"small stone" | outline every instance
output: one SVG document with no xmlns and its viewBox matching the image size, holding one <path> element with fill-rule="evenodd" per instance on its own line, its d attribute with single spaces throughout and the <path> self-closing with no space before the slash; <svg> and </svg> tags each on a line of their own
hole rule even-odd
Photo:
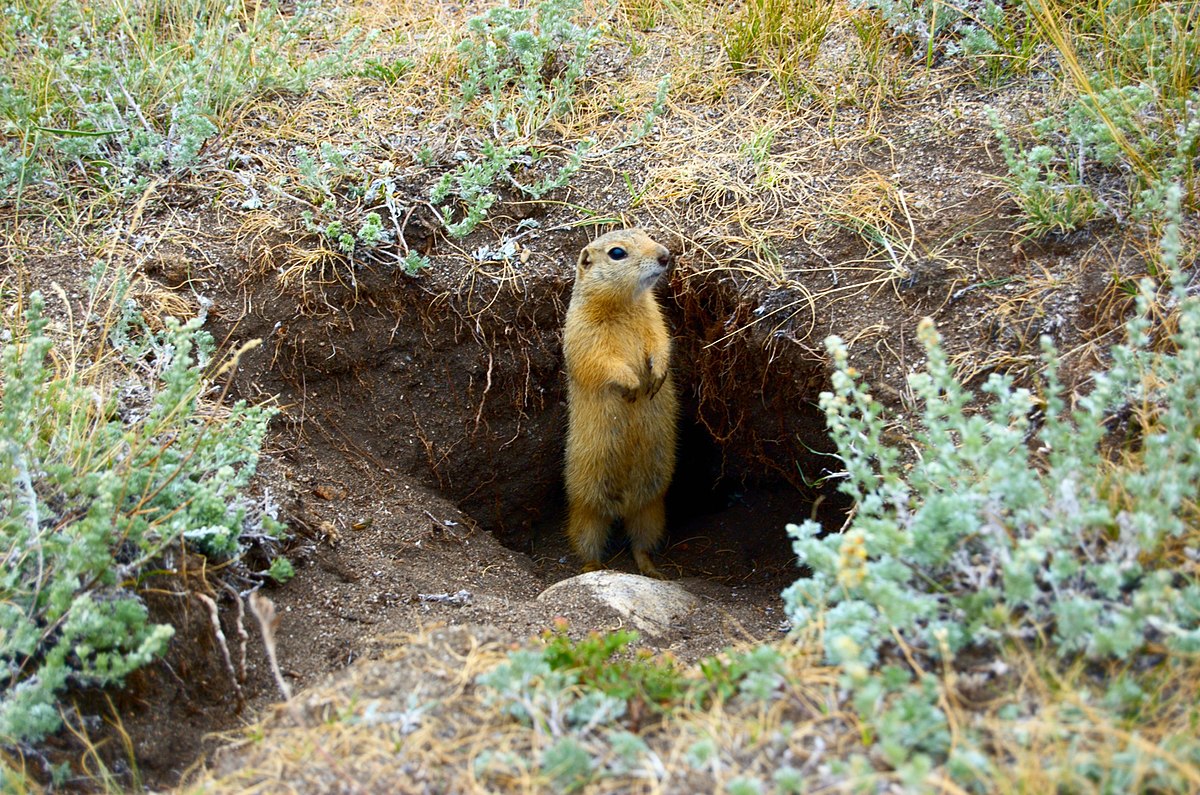
<svg viewBox="0 0 1200 795">
<path fill-rule="evenodd" d="M 607 606 L 628 619 L 638 630 L 648 634 L 660 635 L 679 622 L 700 605 L 700 599 L 679 583 L 654 579 L 640 575 L 604 570 L 585 573 L 554 584 L 537 596 L 539 602 L 559 603 L 570 600 L 570 596 L 578 595 Z"/>
</svg>

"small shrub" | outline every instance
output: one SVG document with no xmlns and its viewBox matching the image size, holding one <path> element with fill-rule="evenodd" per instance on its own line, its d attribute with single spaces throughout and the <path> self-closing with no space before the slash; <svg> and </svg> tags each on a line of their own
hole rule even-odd
<svg viewBox="0 0 1200 795">
<path fill-rule="evenodd" d="M 1047 145 L 1038 145 L 1026 151 L 1018 151 L 1006 133 L 994 110 L 989 116 L 1010 173 L 1008 187 L 1025 219 L 1024 228 L 1031 234 L 1037 236 L 1052 232 L 1071 232 L 1099 216 L 1102 209 L 1093 193 L 1082 181 L 1075 161 L 1062 156 L 1055 148 Z"/>
<path fill-rule="evenodd" d="M 560 739 L 543 752 L 541 760 L 542 773 L 553 783 L 554 792 L 568 793 L 577 791 L 588 783 L 592 775 L 592 757 L 588 750 L 576 740 L 570 737 Z"/>
<path fill-rule="evenodd" d="M 600 34 L 599 27 L 577 21 L 583 8 L 581 0 L 543 0 L 526 8 L 497 7 L 468 21 L 468 33 L 456 47 L 462 69 L 461 94 L 455 99 L 456 112 L 483 131 L 477 151 L 463 149 L 453 153 L 458 165 L 442 175 L 430 189 L 430 201 L 439 208 L 444 226 L 452 237 L 465 237 L 486 220 L 493 206 L 501 199 L 500 186 L 506 186 L 521 195 L 537 199 L 563 187 L 582 168 L 596 141 L 590 135 L 565 146 L 556 130 L 554 147 L 543 146 L 539 140 L 546 130 L 570 113 L 592 49 Z M 661 79 L 655 100 L 640 123 L 632 125 L 629 137 L 615 148 L 633 145 L 647 135 L 664 110 L 670 76 Z M 432 165 L 432 153 L 426 148 L 417 154 L 419 163 Z"/>
<path fill-rule="evenodd" d="M 1120 222 L 1150 220 L 1162 220 L 1166 194 L 1171 185 L 1182 184 L 1186 200 L 1194 209 L 1196 158 L 1200 148 L 1200 120 L 1193 109 L 1200 99 L 1200 46 L 1194 33 L 1194 13 L 1172 2 L 1109 2 L 1080 14 L 1081 8 L 1052 1 L 1027 4 L 1039 39 L 1052 43 L 1069 99 L 1033 123 L 1031 146 L 1019 152 L 993 118 L 1011 176 L 1010 187 L 1033 233 L 1074 229 L 1094 217 L 1107 216 Z"/>
<path fill-rule="evenodd" d="M 777 650 L 770 646 L 762 645 L 744 652 L 728 652 L 723 655 L 706 658 L 699 661 L 698 667 L 703 679 L 696 686 L 693 698 L 698 704 L 710 701 L 726 701 L 735 696 L 740 696 L 751 701 L 767 702 L 783 682 L 783 658 Z"/>
<path fill-rule="evenodd" d="M 286 583 L 295 576 L 295 570 L 289 559 L 281 556 L 274 559 L 267 571 L 267 574 L 271 579 L 280 584 Z"/>
<path fill-rule="evenodd" d="M 410 251 L 401 262 L 402 268 L 406 275 L 411 276 L 417 276 L 421 271 L 431 267 L 431 261 L 427 256 L 421 255 L 414 251 Z"/>
<path fill-rule="evenodd" d="M 524 650 L 512 653 L 508 662 L 480 677 L 479 682 L 496 692 L 492 699 L 515 717 L 526 722 L 536 722 L 550 715 L 566 717 L 566 722 L 559 728 L 603 725 L 626 714 L 629 703 L 635 701 L 654 707 L 670 704 L 682 698 L 684 687 L 683 676 L 670 659 L 658 659 L 639 651 L 628 657 L 628 647 L 638 639 L 636 633 L 621 631 L 608 634 L 594 633 L 579 641 L 572 641 L 563 629 L 544 634 L 544 646 L 538 650 Z"/>
<path fill-rule="evenodd" d="M 597 29 L 579 25 L 574 21 L 581 9 L 580 0 L 542 0 L 536 6 L 525 8 L 497 7 L 468 21 L 467 26 L 470 35 L 459 44 L 458 51 L 463 63 L 461 107 L 481 98 L 480 110 L 487 121 L 517 136 L 531 136 L 550 120 L 570 110 L 575 89 L 598 33 Z"/>
<path fill-rule="evenodd" d="M 670 658 L 656 658 L 644 651 L 636 651 L 629 658 L 627 649 L 639 639 L 637 633 L 622 630 L 606 634 L 592 633 L 580 641 L 572 641 L 563 630 L 545 635 L 547 645 L 542 655 L 552 670 L 567 673 L 587 687 L 623 701 L 639 700 L 651 705 L 669 704 L 682 697 L 684 685 L 681 673 Z"/>
<path fill-rule="evenodd" d="M 1069 412 L 1057 375 L 1058 355 L 1045 340 L 1045 387 L 1041 401 L 1003 375 L 993 374 L 981 389 L 989 401 L 981 404 L 956 380 L 931 322 L 923 322 L 918 332 L 928 358 L 923 372 L 909 379 L 923 406 L 916 438 L 919 457 L 910 469 L 900 466 L 900 452 L 883 441 L 884 413 L 848 364 L 845 346 L 835 337 L 826 341 L 834 361 L 833 391 L 821 394 L 821 403 L 846 471 L 842 489 L 859 504 L 848 532 L 823 536 L 814 521 L 791 527 L 799 560 L 813 572 L 784 592 L 789 612 L 798 627 L 821 626 L 827 658 L 841 668 L 855 706 L 875 735 L 888 762 L 914 776 L 948 756 L 950 739 L 938 681 L 894 666 L 898 643 L 929 666 L 951 665 L 962 652 L 1044 643 L 1061 657 L 1132 662 L 1152 647 L 1184 657 L 1200 652 L 1200 581 L 1163 564 L 1167 548 L 1197 534 L 1197 485 L 1200 481 L 1200 300 L 1189 294 L 1181 267 L 1179 188 L 1169 192 L 1171 222 L 1160 246 L 1163 271 L 1169 274 L 1179 323 L 1171 353 L 1148 350 L 1148 320 L 1130 320 L 1126 342 L 1111 349 L 1111 366 L 1093 376 L 1091 391 Z M 1135 419 L 1127 434 L 1110 420 L 1132 410 Z M 1153 285 L 1142 286 L 1142 311 L 1152 302 Z M 1121 702 L 1129 688 L 1116 682 L 1115 702 Z M 1032 420 L 1040 403 L 1042 420 Z"/>
<path fill-rule="evenodd" d="M 562 626 L 544 635 L 540 647 L 510 652 L 506 661 L 475 680 L 484 690 L 484 701 L 531 728 L 535 734 L 548 739 L 537 766 L 556 791 L 574 791 L 597 778 L 627 776 L 640 768 L 650 754 L 645 741 L 626 729 L 627 724 L 646 721 L 645 707 L 650 707 L 653 714 L 662 714 L 687 700 L 686 681 L 674 662 L 641 652 L 630 653 L 629 647 L 638 640 L 636 633 L 620 631 L 609 634 L 593 633 L 578 642 L 570 639 Z M 503 755 L 484 753 L 474 760 L 476 769 L 493 782 L 522 775 L 528 768 Z"/>
<path fill-rule="evenodd" d="M 20 742 L 36 741 L 60 727 L 57 697 L 68 685 L 112 685 L 161 654 L 172 634 L 171 626 L 152 623 L 136 589 L 150 570 L 170 569 L 171 549 L 184 541 L 211 556 L 225 560 L 239 552 L 243 532 L 270 533 L 278 527 L 241 496 L 255 468 L 271 410 L 238 403 L 218 413 L 200 402 L 212 387 L 212 341 L 195 320 L 182 324 L 169 319 L 163 332 L 150 334 L 143 326 L 118 285 L 111 307 L 121 317 L 101 328 L 125 365 L 126 377 L 114 383 L 97 364 L 85 365 L 81 350 L 62 353 L 48 335 L 41 296 L 31 294 L 23 323 L 12 328 L 2 354 L 3 390 L 0 408 L 0 553 L 5 561 L 0 580 L 0 736 Z"/>
<path fill-rule="evenodd" d="M 636 770 L 649 751 L 647 744 L 638 735 L 622 730 L 613 730 L 608 735 L 608 741 L 612 754 L 612 760 L 607 771 L 613 775 L 622 776 L 628 775 Z"/>
<path fill-rule="evenodd" d="M 430 265 L 429 258 L 408 249 L 403 258 L 393 249 L 404 242 L 398 240 L 397 224 L 412 208 L 401 203 L 399 183 L 390 160 L 368 165 L 359 147 L 339 148 L 323 141 L 315 151 L 297 147 L 293 152 L 297 165 L 297 187 L 317 209 L 301 211 L 301 224 L 304 231 L 317 236 L 334 251 L 339 252 L 355 266 L 368 262 L 382 263 L 389 267 L 399 267 L 407 276 L 415 276 Z M 369 208 L 387 209 L 385 214 Z"/>
<path fill-rule="evenodd" d="M 800 795 L 805 792 L 806 783 L 804 773 L 789 765 L 783 765 L 773 773 L 773 780 L 778 792 L 784 795 Z"/>
<path fill-rule="evenodd" d="M 717 744 L 711 737 L 703 737 L 692 743 L 686 751 L 684 758 L 693 770 L 702 771 L 711 767 L 719 752 Z"/>
<path fill-rule="evenodd" d="M 728 795 L 763 795 L 765 790 L 762 782 L 755 778 L 743 776 L 732 778 L 726 785 L 725 790 Z"/>
<path fill-rule="evenodd" d="M 959 56 L 984 65 L 991 76 L 998 77 L 1022 68 L 1030 59 L 1037 41 L 1025 2 L 1006 2 L 1002 0 L 968 0 L 964 2 L 946 3 L 936 0 L 854 0 L 850 7 L 874 10 L 893 34 L 903 41 L 914 59 L 923 60 L 928 67 L 941 58 Z"/>
<path fill-rule="evenodd" d="M 576 23 L 581 7 L 579 0 L 543 0 L 528 8 L 497 7 L 468 21 L 468 35 L 457 48 L 464 68 L 458 111 L 472 109 L 478 120 L 501 139 L 485 141 L 478 157 L 462 153 L 463 164 L 440 179 L 431 192 L 431 202 L 441 206 L 444 223 L 452 236 L 463 237 L 475 229 L 499 198 L 493 185 L 504 180 L 523 193 L 536 198 L 565 185 L 579 168 L 592 141 L 581 141 L 559 166 L 541 169 L 545 176 L 525 185 L 512 173 L 517 166 L 532 166 L 546 158 L 533 142 L 548 123 L 563 116 L 573 107 L 575 91 L 599 30 Z M 446 202 L 453 197 L 464 207 L 457 221 L 455 208 Z"/>
<path fill-rule="evenodd" d="M 0 144 L 0 201 L 5 197 L 18 197 L 23 187 L 33 181 L 38 172 L 37 168 L 31 157 L 19 153 L 17 149 L 7 144 Z"/>
</svg>

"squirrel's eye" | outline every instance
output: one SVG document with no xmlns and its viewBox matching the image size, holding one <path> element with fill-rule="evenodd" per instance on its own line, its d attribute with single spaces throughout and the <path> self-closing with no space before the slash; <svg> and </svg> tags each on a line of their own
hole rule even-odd
<svg viewBox="0 0 1200 795">
<path fill-rule="evenodd" d="M 627 256 L 627 252 L 622 247 L 614 247 L 607 252 L 609 257 L 614 260 L 619 260 L 623 259 Z"/>
</svg>

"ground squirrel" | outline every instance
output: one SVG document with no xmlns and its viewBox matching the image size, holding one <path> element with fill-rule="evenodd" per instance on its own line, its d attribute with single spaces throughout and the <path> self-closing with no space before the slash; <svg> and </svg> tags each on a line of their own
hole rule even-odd
<svg viewBox="0 0 1200 795">
<path fill-rule="evenodd" d="M 661 577 L 648 555 L 663 537 L 665 521 L 664 496 L 675 466 L 677 399 L 669 369 L 670 337 L 652 289 L 670 265 L 670 252 L 638 228 L 603 234 L 581 251 L 565 324 L 563 344 L 568 386 L 569 425 L 566 446 L 565 480 L 569 506 L 568 535 L 576 554 L 584 561 L 584 571 L 601 568 L 601 557 L 611 524 L 621 517 L 639 570 L 645 575 Z"/>
</svg>

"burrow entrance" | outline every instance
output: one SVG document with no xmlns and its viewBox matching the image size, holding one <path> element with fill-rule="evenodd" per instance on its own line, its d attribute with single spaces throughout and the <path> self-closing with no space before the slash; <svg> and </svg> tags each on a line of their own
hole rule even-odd
<svg viewBox="0 0 1200 795">
<path fill-rule="evenodd" d="M 450 499 L 508 548 L 528 555 L 549 581 L 577 572 L 562 530 L 566 510 L 560 473 L 566 412 L 560 329 L 570 293 L 572 256 L 590 237 L 581 230 L 545 241 L 556 250 L 532 251 L 528 266 L 482 265 L 465 274 L 435 269 L 414 280 L 383 269 L 364 269 L 332 279 L 301 296 L 265 284 L 245 300 L 248 311 L 231 329 L 232 342 L 260 336 L 265 342 L 241 367 L 240 385 L 247 398 L 276 393 L 286 408 L 283 419 L 300 443 L 368 462 L 380 472 L 413 475 Z M 785 329 L 752 322 L 770 309 L 770 295 L 749 301 L 728 280 L 689 270 L 686 251 L 667 286 L 659 289 L 675 340 L 673 364 L 682 401 L 679 465 L 668 498 L 668 538 L 657 562 L 671 576 L 784 585 L 798 575 L 784 527 L 812 516 L 833 529 L 843 520 L 846 502 L 830 485 L 815 485 L 835 461 L 815 398 L 829 382 L 824 362 L 811 345 L 791 337 Z M 631 557 L 614 545 L 612 566 L 634 572 Z"/>
<path fill-rule="evenodd" d="M 299 573 L 287 586 L 263 586 L 284 615 L 278 641 L 285 676 L 300 688 L 387 646 L 389 635 L 441 620 L 497 624 L 516 634 L 541 632 L 555 613 L 587 622 L 569 605 L 536 606 L 537 595 L 549 584 L 579 573 L 562 530 L 565 512 L 561 473 L 566 412 L 560 329 L 571 289 L 573 255 L 591 236 L 582 231 L 547 239 L 523 267 L 435 268 L 416 279 L 382 269 L 320 270 L 303 289 L 232 268 L 210 311 L 210 330 L 231 349 L 257 337 L 263 344 L 246 354 L 234 375 L 233 396 L 258 401 L 275 397 L 282 409 L 268 444 L 263 477 L 297 536 L 292 555 Z M 847 504 L 831 485 L 812 486 L 834 462 L 816 397 L 829 381 L 822 357 L 783 328 L 761 323 L 731 335 L 790 299 L 785 295 L 745 298 L 745 287 L 693 270 L 684 250 L 669 284 L 660 293 L 675 339 L 674 364 L 682 405 L 679 463 L 668 499 L 668 536 L 655 564 L 671 578 L 694 578 L 689 588 L 708 599 L 709 609 L 665 641 L 686 659 L 698 659 L 740 641 L 770 639 L 783 627 L 779 591 L 800 576 L 784 526 L 813 516 L 832 531 L 843 523 Z M 232 588 L 206 584 L 202 560 L 187 588 L 164 588 L 155 612 L 176 626 L 178 637 L 165 663 L 136 673 L 121 692 L 85 694 L 81 713 L 119 716 L 122 736 L 134 737 L 140 774 L 154 787 L 172 786 L 201 750 L 215 748 L 214 730 L 228 729 L 279 697 L 258 636 Z M 211 593 L 234 656 L 247 651 L 249 677 L 236 692 L 206 611 L 188 590 Z M 423 595 L 472 588 L 476 607 L 426 606 Z M 110 742 L 104 754 L 115 771 L 126 765 L 122 743 Z M 446 522 L 475 522 L 506 550 Z M 613 548 L 613 567 L 635 572 L 629 552 Z M 181 286 L 189 276 L 164 269 L 164 281 Z M 339 520 L 340 542 L 320 529 Z"/>
</svg>

